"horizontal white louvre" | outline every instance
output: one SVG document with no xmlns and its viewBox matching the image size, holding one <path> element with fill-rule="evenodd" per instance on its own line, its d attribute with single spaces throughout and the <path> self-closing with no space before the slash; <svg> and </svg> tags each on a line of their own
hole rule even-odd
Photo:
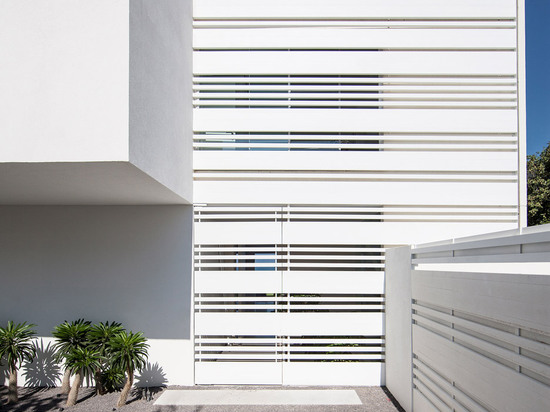
<svg viewBox="0 0 550 412">
<path fill-rule="evenodd" d="M 209 19 L 202 19 L 193 21 L 194 34 L 201 29 L 222 29 L 235 28 L 244 29 L 267 28 L 316 28 L 381 29 L 478 29 L 516 29 L 516 21 L 511 19 L 504 19 L 500 20 L 488 19 L 469 20 L 465 19 L 446 20 L 426 19 L 421 20 L 409 19 L 343 19 L 337 20 L 321 19 L 295 20 L 289 19 L 283 20 L 273 19 L 255 20 L 237 19 L 231 20 Z"/>
<path fill-rule="evenodd" d="M 461 52 L 443 51 L 336 51 L 325 50 L 321 51 L 194 51 L 193 70 L 194 75 L 206 75 L 219 74 L 230 75 L 253 74 L 259 75 L 290 74 L 297 75 L 327 74 L 414 75 L 496 75 L 507 76 L 516 74 L 516 53 L 512 51 L 465 51 Z"/>
<path fill-rule="evenodd" d="M 494 205 L 512 205 L 517 203 L 517 183 L 502 181 L 480 181 L 476 182 L 468 181 L 455 182 L 443 181 L 372 181 L 318 181 L 305 179 L 301 181 L 198 181 L 194 187 L 194 199 L 199 202 L 209 203 L 256 204 L 260 203 L 319 204 L 323 203 L 334 204 L 401 204 L 405 203 L 418 204 L 475 205 L 479 204 Z M 435 239 L 426 239 L 426 243 Z M 500 230 L 508 228 L 500 226 Z"/>
<path fill-rule="evenodd" d="M 198 108 L 221 107 L 257 108 L 266 107 L 305 108 L 309 107 L 328 108 L 451 108 L 455 107 L 466 108 L 478 107 L 487 109 L 493 107 L 512 108 L 516 106 L 516 92 L 515 77 L 497 77 L 417 76 L 402 77 L 382 76 L 294 76 L 266 76 L 252 75 L 230 76 L 219 75 L 215 76 L 194 76 L 194 105 Z"/>
<path fill-rule="evenodd" d="M 458 110 L 442 109 L 438 110 L 410 109 L 371 110 L 307 109 L 294 110 L 257 108 L 252 110 L 222 108 L 198 109 L 193 112 L 194 119 L 193 126 L 195 132 L 307 132 L 340 132 L 403 133 L 517 133 L 517 113 L 505 109 L 497 110 L 482 110 L 464 109 Z"/>
<path fill-rule="evenodd" d="M 221 312 L 225 313 L 258 312 L 285 312 L 289 313 L 298 312 L 375 312 L 383 312 L 383 295 L 337 294 L 284 294 L 278 293 L 256 294 L 216 294 L 210 293 L 204 294 L 198 293 L 195 297 L 195 312 Z"/>
<path fill-rule="evenodd" d="M 203 25 L 196 26 L 193 38 L 193 47 L 200 50 L 223 49 L 375 49 L 416 49 L 454 49 L 459 50 L 514 49 L 516 45 L 516 34 L 514 29 L 449 29 L 444 26 L 440 29 L 422 29 L 394 30 L 387 28 L 380 29 L 371 27 L 371 22 L 355 22 L 354 27 L 308 27 L 300 28 L 284 26 L 279 28 L 262 27 L 258 28 L 244 28 L 238 25 L 231 28 L 207 28 Z M 451 27 L 457 22 L 445 22 Z M 481 26 L 488 22 L 478 22 Z M 300 24 L 295 20 L 292 24 Z"/>
<path fill-rule="evenodd" d="M 195 278 L 195 293 L 208 293 L 241 294 L 274 292 L 289 293 L 302 293 L 306 291 L 311 294 L 324 294 L 327 302 L 326 294 L 380 294 L 384 294 L 384 271 L 307 271 L 282 272 L 278 271 L 232 271 L 228 270 L 214 271 L 202 270 Z"/>
<path fill-rule="evenodd" d="M 345 336 L 370 334 L 377 335 L 383 335 L 383 312 L 318 312 L 195 312 L 195 335 L 251 335 L 255 336 L 290 335 L 320 335 Z"/>
<path fill-rule="evenodd" d="M 511 152 L 495 151 L 490 153 L 482 152 L 417 152 L 413 154 L 404 152 L 368 151 L 364 152 L 352 151 L 309 151 L 305 153 L 298 151 L 264 151 L 260 150 L 252 152 L 242 151 L 219 151 L 194 151 L 194 169 L 196 173 L 206 172 L 249 173 L 265 173 L 271 171 L 275 173 L 309 173 L 313 178 L 315 173 L 323 174 L 332 173 L 334 178 L 339 177 L 345 179 L 347 174 L 353 175 L 357 173 L 386 173 L 390 174 L 411 173 L 451 174 L 456 173 L 484 173 L 509 174 L 517 173 L 518 153 Z"/>
<path fill-rule="evenodd" d="M 320 87 L 324 90 L 331 91 L 345 90 L 372 91 L 398 91 L 406 90 L 417 91 L 421 90 L 432 91 L 444 91 L 448 90 L 459 91 L 490 91 L 494 89 L 505 92 L 516 92 L 516 77 L 512 75 L 504 76 L 493 76 L 489 75 L 479 76 L 428 75 L 390 75 L 378 74 L 374 75 L 364 74 L 346 75 L 342 74 L 322 75 L 315 74 L 303 75 L 282 74 L 278 75 L 257 75 L 249 73 L 231 76 L 226 74 L 198 75 L 193 76 L 194 90 L 214 91 L 219 90 L 245 90 L 260 91 L 269 87 L 270 90 L 289 90 L 290 85 L 295 89 L 301 91 L 307 90 L 313 87 Z"/>
<path fill-rule="evenodd" d="M 376 386 L 380 385 L 383 367 L 382 362 L 352 362 L 330 361 L 325 361 L 321 362 L 283 362 L 282 364 L 284 385 L 316 385 L 329 386 L 339 385 L 362 386 Z"/>
<path fill-rule="evenodd" d="M 365 245 L 256 245 L 207 245 L 197 244 L 195 248 L 195 271 L 261 271 L 336 271 L 381 271 L 384 267 L 384 248 Z"/>
<path fill-rule="evenodd" d="M 259 362 L 250 362 L 225 361 L 221 362 L 195 362 L 195 384 L 261 384 L 282 385 L 282 372 L 281 363 L 265 361 Z"/>
<path fill-rule="evenodd" d="M 386 0 L 382 2 L 375 0 L 280 0 L 276 2 L 269 2 L 253 0 L 233 0 L 229 2 L 225 0 L 194 0 L 194 5 L 193 15 L 195 19 L 210 19 L 214 18 L 223 19 L 306 19 L 357 19 L 361 18 L 406 19 L 414 18 L 443 20 L 452 19 L 514 19 L 516 15 L 516 2 L 512 0 L 447 0 L 443 3 L 438 0 Z"/>
<path fill-rule="evenodd" d="M 508 173 L 488 172 L 483 173 L 469 172 L 444 173 L 422 172 L 372 172 L 368 171 L 360 172 L 352 172 L 339 174 L 333 171 L 296 171 L 290 170 L 288 171 L 233 171 L 229 172 L 219 171 L 195 171 L 194 176 L 194 181 L 312 181 L 320 181 L 324 182 L 337 181 L 395 181 L 400 182 L 407 181 L 416 182 L 429 181 L 476 182 L 517 182 L 517 173 L 512 172 Z"/>
<path fill-rule="evenodd" d="M 195 359 L 202 362 L 229 361 L 253 362 L 260 361 L 306 362 L 320 362 L 338 360 L 344 362 L 370 362 L 383 360 L 383 340 L 381 336 L 293 336 L 266 336 L 262 337 L 250 336 L 218 336 L 204 335 L 195 337 Z"/>
<path fill-rule="evenodd" d="M 283 133 L 217 132 L 202 132 L 194 134 L 193 141 L 194 150 L 209 151 L 253 151 L 257 152 L 266 151 L 338 151 L 342 152 L 359 151 L 437 151 L 462 152 L 517 151 L 517 137 L 513 134 L 431 134 L 363 133 L 297 133 L 291 132 Z"/>
<path fill-rule="evenodd" d="M 305 101 L 290 100 L 284 101 L 268 100 L 256 100 L 248 98 L 246 101 L 238 100 L 224 100 L 208 101 L 202 100 L 195 106 L 199 108 L 244 108 L 249 109 L 253 107 L 262 108 L 302 108 L 357 109 L 444 109 L 485 109 L 489 110 L 500 109 L 516 109 L 515 101 L 494 101 L 486 100 L 466 101 L 435 99 L 431 101 L 421 101 L 418 99 L 405 100 L 394 102 L 383 99 L 376 101 L 361 100 L 351 101 L 345 101 L 345 99 L 316 101 L 309 99 Z"/>
<path fill-rule="evenodd" d="M 517 207 L 471 206 L 450 206 L 446 207 L 434 205 L 418 206 L 407 205 L 369 206 L 309 206 L 290 205 L 277 207 L 251 207 L 213 206 L 195 209 L 195 223 L 212 222 L 355 222 L 416 221 L 434 221 L 438 222 L 451 221 L 515 221 L 517 217 Z M 306 255 L 308 250 L 313 253 L 314 249 L 297 245 L 292 248 L 295 253 L 299 251 Z M 360 251 L 357 247 L 337 248 L 338 253 L 347 253 Z M 361 248 L 361 251 L 369 252 L 380 250 L 373 248 Z M 239 251 L 239 248 L 227 248 L 226 252 L 232 252 Z M 269 248 L 258 248 L 257 252 L 269 252 Z M 287 250 L 284 248 L 279 251 Z"/>
</svg>

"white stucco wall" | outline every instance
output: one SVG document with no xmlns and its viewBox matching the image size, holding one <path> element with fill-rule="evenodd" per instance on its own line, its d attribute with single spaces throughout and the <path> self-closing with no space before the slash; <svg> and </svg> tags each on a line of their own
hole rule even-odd
<svg viewBox="0 0 550 412">
<path fill-rule="evenodd" d="M 2 276 L 2 296 L 0 300 L 0 324 L 4 325 L 9 320 L 35 322 L 39 337 L 50 337 L 54 326 L 64 321 L 85 318 L 95 322 L 111 320 L 122 322 L 129 330 L 143 331 L 150 341 L 149 362 L 161 366 L 163 374 L 155 374 L 168 384 L 193 385 L 192 290 L 192 206 L 92 207 L 44 207 L 0 207 L 0 272 Z"/>
<path fill-rule="evenodd" d="M 131 0 L 129 13 L 130 21 L 130 99 L 129 104 L 130 126 L 130 143 L 129 150 L 130 162 L 190 202 L 192 197 L 192 41 L 192 0 Z"/>
<path fill-rule="evenodd" d="M 46 1 L 26 0 L 3 0 L 0 4 L 0 101 L 0 122 L 2 129 L 0 136 L 0 162 L 45 162 L 72 161 L 76 162 L 97 160 L 112 161 L 128 161 L 128 45 L 129 37 L 128 0 L 50 0 Z"/>
<path fill-rule="evenodd" d="M 0 204 L 128 204 L 128 196 L 119 193 L 130 192 L 131 204 L 192 203 L 192 44 L 191 0 L 4 0 L 0 5 L 0 175 L 11 175 L 0 182 Z M 51 164 L 59 165 L 70 177 L 70 183 L 51 174 Z M 114 175 L 112 179 L 95 178 L 85 170 L 91 162 L 98 174 Z M 34 186 L 43 187 L 46 191 L 34 190 Z M 88 194 L 86 201 L 82 201 L 82 194 Z"/>
</svg>

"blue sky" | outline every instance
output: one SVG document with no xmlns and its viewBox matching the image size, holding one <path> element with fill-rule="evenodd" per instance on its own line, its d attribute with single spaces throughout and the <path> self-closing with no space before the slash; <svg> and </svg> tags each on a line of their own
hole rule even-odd
<svg viewBox="0 0 550 412">
<path fill-rule="evenodd" d="M 550 26 L 549 22 L 550 12 L 550 0 L 526 0 L 526 34 L 527 106 L 527 154 L 533 154 L 542 150 L 550 140 Z"/>
</svg>

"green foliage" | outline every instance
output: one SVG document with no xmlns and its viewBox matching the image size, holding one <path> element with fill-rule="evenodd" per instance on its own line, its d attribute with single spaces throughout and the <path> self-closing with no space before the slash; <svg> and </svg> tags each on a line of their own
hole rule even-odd
<svg viewBox="0 0 550 412">
<path fill-rule="evenodd" d="M 136 370 L 140 370 L 145 366 L 148 355 L 147 350 L 149 346 L 146 342 L 147 340 L 140 331 L 136 333 L 123 331 L 114 336 L 111 340 L 111 364 L 114 368 L 132 373 Z"/>
<path fill-rule="evenodd" d="M 101 357 L 97 351 L 89 347 L 76 347 L 66 355 L 66 364 L 73 374 L 81 372 L 83 376 L 92 376 L 96 369 L 101 366 Z"/>
<path fill-rule="evenodd" d="M 0 328 L 0 361 L 5 358 L 9 367 L 17 370 L 24 361 L 32 362 L 36 354 L 36 349 L 33 343 L 36 333 L 32 328 L 37 326 L 33 324 L 21 323 L 16 324 L 12 321 L 9 321 L 6 328 Z"/>
<path fill-rule="evenodd" d="M 107 392 L 113 392 L 119 390 L 124 380 L 124 375 L 123 371 L 118 370 L 110 365 L 111 361 L 111 339 L 116 335 L 124 331 L 121 323 L 115 322 L 101 322 L 92 326 L 88 334 L 90 347 L 94 348 L 101 356 L 101 366 L 96 369 L 95 377 L 96 381 L 96 392 L 101 395 Z"/>
<path fill-rule="evenodd" d="M 122 387 L 124 382 L 125 376 L 122 370 L 111 367 L 109 367 L 102 372 L 100 378 L 102 382 L 104 388 L 106 392 L 114 392 L 119 391 Z"/>
<path fill-rule="evenodd" d="M 79 319 L 70 323 L 66 321 L 60 325 L 56 326 L 52 334 L 56 338 L 56 342 L 53 347 L 56 352 L 57 361 L 65 360 L 69 354 L 76 349 L 80 349 L 85 348 L 88 344 L 88 334 L 91 328 L 91 322 Z"/>
<path fill-rule="evenodd" d="M 527 180 L 528 202 L 528 222 L 529 226 L 550 223 L 550 142 L 542 152 L 527 157 Z"/>
<path fill-rule="evenodd" d="M 116 335 L 124 331 L 121 323 L 115 322 L 101 322 L 98 324 L 96 324 L 91 327 L 88 334 L 89 344 L 93 347 L 103 356 L 108 356 L 110 349 L 110 343 L 112 338 Z"/>
</svg>

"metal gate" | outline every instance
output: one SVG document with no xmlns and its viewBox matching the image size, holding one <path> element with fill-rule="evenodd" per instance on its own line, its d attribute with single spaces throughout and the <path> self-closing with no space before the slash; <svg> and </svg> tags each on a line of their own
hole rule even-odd
<svg viewBox="0 0 550 412">
<path fill-rule="evenodd" d="M 197 384 L 371 385 L 380 385 L 381 363 L 383 359 L 382 313 L 383 309 L 383 248 L 377 245 L 293 243 L 287 237 L 289 207 L 208 207 L 195 209 L 195 380 Z M 265 221 L 265 216 L 271 216 L 272 221 Z"/>
</svg>

